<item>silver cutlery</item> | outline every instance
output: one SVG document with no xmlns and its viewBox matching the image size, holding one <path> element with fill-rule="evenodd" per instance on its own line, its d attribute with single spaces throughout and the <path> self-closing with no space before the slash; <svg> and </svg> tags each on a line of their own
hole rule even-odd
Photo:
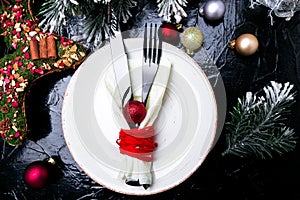
<svg viewBox="0 0 300 200">
<path fill-rule="evenodd" d="M 143 46 L 143 55 L 142 76 L 143 83 L 142 92 L 142 101 L 146 106 L 147 99 L 152 85 L 158 68 L 160 63 L 162 52 L 162 41 L 160 37 L 158 37 L 157 26 L 157 24 L 154 25 L 154 33 L 153 30 L 152 23 L 150 24 L 149 37 L 148 36 L 148 31 L 147 22 L 145 25 L 144 37 Z M 154 39 L 152 39 L 152 38 L 154 34 Z"/>
<path fill-rule="evenodd" d="M 122 108 L 124 107 L 127 102 L 131 100 L 133 95 L 131 85 L 130 75 L 129 73 L 128 60 L 127 55 L 125 51 L 124 44 L 121 32 L 115 32 L 115 37 L 111 37 L 110 40 L 110 45 L 112 57 L 114 72 L 118 88 L 122 102 Z"/>
</svg>

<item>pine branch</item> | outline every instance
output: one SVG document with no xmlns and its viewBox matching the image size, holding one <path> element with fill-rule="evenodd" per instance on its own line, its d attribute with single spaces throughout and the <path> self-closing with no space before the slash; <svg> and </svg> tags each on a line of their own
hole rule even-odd
<svg viewBox="0 0 300 200">
<path fill-rule="evenodd" d="M 39 26 L 44 28 L 45 31 L 53 32 L 62 35 L 63 29 L 65 25 L 66 27 L 68 17 L 73 16 L 75 15 L 78 10 L 78 2 L 74 0 L 69 0 L 71 1 L 65 0 L 50 0 L 43 3 L 43 4 L 39 13 L 38 12 L 38 16 L 42 17 L 43 19 L 39 24 Z"/>
<path fill-rule="evenodd" d="M 173 16 L 176 21 L 176 23 L 179 23 L 181 21 L 182 17 L 187 17 L 187 15 L 183 8 L 187 6 L 187 0 L 157 0 L 158 6 L 158 15 L 164 19 L 165 21 L 170 22 Z"/>
<path fill-rule="evenodd" d="M 135 0 L 112 0 L 111 3 L 111 5 L 115 14 L 116 18 L 120 21 L 122 20 L 123 23 L 127 23 L 128 19 L 133 16 L 132 15 L 130 11 L 130 9 L 136 6 L 137 5 L 137 1 Z"/>
<path fill-rule="evenodd" d="M 296 138 L 294 135 L 294 130 L 286 127 L 284 123 L 286 117 L 290 112 L 287 108 L 291 106 L 294 102 L 295 93 L 291 93 L 293 86 L 288 83 L 282 84 L 271 81 L 271 86 L 267 86 L 263 88 L 265 95 L 257 97 L 257 95 L 247 91 L 245 100 L 238 99 L 238 103 L 236 107 L 234 107 L 232 112 L 230 112 L 231 120 L 226 125 L 226 129 L 228 133 L 226 138 L 227 148 L 222 155 L 231 154 L 241 157 L 246 157 L 253 154 L 260 158 L 265 158 L 267 157 L 272 158 L 272 153 L 284 154 L 283 153 L 294 149 L 296 145 Z"/>
<path fill-rule="evenodd" d="M 114 34 L 114 30 L 116 30 L 117 23 L 117 19 L 112 12 L 110 16 L 110 21 L 108 21 L 108 15 L 109 13 L 107 4 L 99 3 L 97 3 L 90 7 L 86 10 L 86 17 L 84 33 L 88 36 L 86 40 L 89 44 L 91 41 L 95 47 L 99 46 L 104 39 Z"/>
<path fill-rule="evenodd" d="M 58 34 L 63 35 L 63 31 L 66 28 L 68 20 L 77 15 L 81 15 L 83 19 L 81 22 L 85 28 L 84 27 L 83 34 L 80 35 L 73 38 L 80 38 L 81 42 L 83 40 L 87 43 L 97 48 L 102 42 L 104 40 L 114 34 L 114 30 L 115 31 L 120 20 L 126 23 L 131 16 L 130 9 L 137 5 L 137 0 L 80 0 L 82 1 L 74 0 L 50 0 L 44 3 L 40 11 L 39 16 L 41 16 L 42 20 L 39 24 L 39 26 L 44 28 L 45 31 L 54 32 Z"/>
</svg>

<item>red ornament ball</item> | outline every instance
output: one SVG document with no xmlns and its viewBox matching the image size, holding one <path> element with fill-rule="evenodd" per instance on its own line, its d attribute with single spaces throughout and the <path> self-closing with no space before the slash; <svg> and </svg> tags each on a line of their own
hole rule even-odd
<svg viewBox="0 0 300 200">
<path fill-rule="evenodd" d="M 131 100 L 133 101 L 129 101 L 124 107 L 123 110 L 123 114 L 128 123 L 134 123 L 134 124 L 142 122 L 146 115 L 146 109 L 143 103 L 139 101 L 135 100 Z"/>
<path fill-rule="evenodd" d="M 180 41 L 179 40 L 179 33 L 175 24 L 167 23 L 163 23 L 165 24 L 162 24 L 160 28 L 161 30 L 161 36 L 163 41 L 169 42 L 171 43 Z"/>
<path fill-rule="evenodd" d="M 48 165 L 50 165 L 46 162 L 40 161 L 35 161 L 27 166 L 25 170 L 23 175 L 24 181 L 28 186 L 34 189 L 40 189 L 46 186 L 49 181 L 50 173 L 50 171 Z"/>
</svg>

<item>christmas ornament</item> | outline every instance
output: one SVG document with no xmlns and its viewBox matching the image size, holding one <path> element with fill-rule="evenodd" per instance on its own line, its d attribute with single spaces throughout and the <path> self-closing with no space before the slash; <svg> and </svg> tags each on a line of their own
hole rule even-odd
<svg viewBox="0 0 300 200">
<path fill-rule="evenodd" d="M 172 24 L 170 23 L 163 23 L 160 28 L 160 35 L 163 41 L 174 44 L 178 42 L 179 40 L 179 30 L 181 27 L 181 25 Z"/>
<path fill-rule="evenodd" d="M 221 0 L 208 0 L 204 5 L 203 7 L 199 9 L 199 13 L 204 16 L 207 20 L 212 21 L 216 21 L 220 20 L 224 17 L 225 11 L 226 10 L 224 2 Z"/>
<path fill-rule="evenodd" d="M 53 171 L 54 172 L 53 168 L 56 163 L 56 161 L 52 158 L 48 158 L 48 159 L 41 161 L 37 161 L 33 162 L 27 166 L 24 172 L 23 177 L 25 183 L 31 188 L 36 189 L 40 189 L 46 186 L 53 177 L 54 175 Z"/>
<path fill-rule="evenodd" d="M 201 46 L 203 42 L 203 34 L 201 30 L 195 27 L 190 27 L 185 30 L 184 31 L 181 37 L 181 41 L 184 46 L 185 46 L 187 54 L 192 55 L 193 55 L 195 50 L 201 47 Z"/>
<path fill-rule="evenodd" d="M 133 101 L 129 101 L 124 107 L 123 110 L 123 114 L 127 122 L 136 124 L 142 122 L 146 115 L 146 111 L 147 112 L 145 107 L 144 104 L 139 101 L 135 100 L 131 100 Z"/>
<path fill-rule="evenodd" d="M 253 35 L 248 33 L 240 35 L 236 40 L 231 41 L 229 44 L 230 48 L 234 49 L 240 54 L 244 56 L 249 56 L 253 54 L 257 51 L 259 44 L 257 38 Z"/>
</svg>

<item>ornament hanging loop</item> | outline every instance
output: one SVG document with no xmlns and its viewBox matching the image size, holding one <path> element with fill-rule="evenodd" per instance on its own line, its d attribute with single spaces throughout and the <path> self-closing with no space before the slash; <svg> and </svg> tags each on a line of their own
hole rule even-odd
<svg viewBox="0 0 300 200">
<path fill-rule="evenodd" d="M 228 45 L 231 49 L 235 49 L 236 44 L 236 40 L 231 40 L 233 41 L 230 41 Z"/>
<path fill-rule="evenodd" d="M 46 161 L 46 162 L 51 165 L 55 165 L 56 164 L 56 160 L 54 158 L 50 157 L 44 160 Z"/>
</svg>

